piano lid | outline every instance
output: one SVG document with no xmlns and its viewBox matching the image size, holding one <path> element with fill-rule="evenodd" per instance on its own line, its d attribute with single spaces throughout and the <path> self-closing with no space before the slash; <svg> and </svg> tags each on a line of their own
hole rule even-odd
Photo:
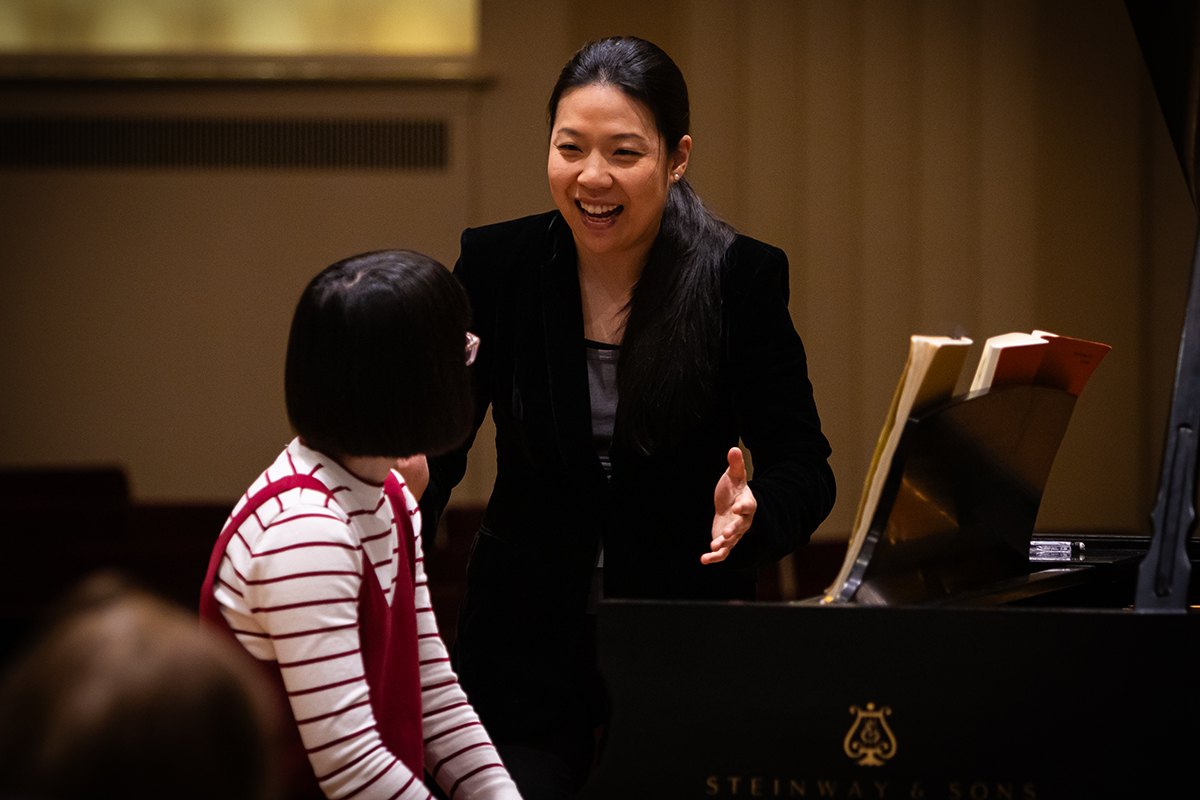
<svg viewBox="0 0 1200 800">
<path fill-rule="evenodd" d="M 1135 608 L 1143 612 L 1185 612 L 1191 566 L 1186 544 L 1196 526 L 1197 461 L 1200 456 L 1200 237 L 1196 247 L 1186 315 L 1182 331 L 1170 417 L 1164 449 L 1159 491 L 1152 517 L 1154 533 L 1149 550 L 1139 569 Z M 1197 0 L 1162 0 L 1158 2 L 1125 1 L 1195 207 L 1197 202 L 1196 146 L 1197 142 L 1197 113 L 1200 101 L 1200 13 Z"/>
<path fill-rule="evenodd" d="M 1200 12 L 1196 0 L 1126 0 L 1125 4 L 1132 23 L 1193 202 L 1197 207 L 1197 161 L 1196 156 L 1198 105 L 1200 94 L 1200 49 L 1195 45 L 1200 39 Z"/>
</svg>

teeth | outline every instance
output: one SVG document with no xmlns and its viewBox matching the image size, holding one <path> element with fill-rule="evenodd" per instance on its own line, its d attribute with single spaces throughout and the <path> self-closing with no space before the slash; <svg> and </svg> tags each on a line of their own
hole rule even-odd
<svg viewBox="0 0 1200 800">
<path fill-rule="evenodd" d="M 602 215 L 610 212 L 614 210 L 619 206 L 615 205 L 592 205 L 584 202 L 580 202 L 580 206 L 586 213 L 594 215 Z"/>
</svg>

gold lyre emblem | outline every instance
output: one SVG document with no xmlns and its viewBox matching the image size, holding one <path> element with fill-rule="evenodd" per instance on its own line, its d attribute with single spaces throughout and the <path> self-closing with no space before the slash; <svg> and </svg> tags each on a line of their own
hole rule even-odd
<svg viewBox="0 0 1200 800">
<path fill-rule="evenodd" d="M 874 703 L 868 703 L 865 710 L 851 705 L 849 713 L 857 715 L 844 740 L 844 751 L 851 759 L 857 759 L 860 766 L 882 766 L 886 760 L 892 758 L 895 754 L 897 746 L 896 738 L 884 718 L 892 713 L 890 708 L 885 706 L 876 709 Z"/>
</svg>

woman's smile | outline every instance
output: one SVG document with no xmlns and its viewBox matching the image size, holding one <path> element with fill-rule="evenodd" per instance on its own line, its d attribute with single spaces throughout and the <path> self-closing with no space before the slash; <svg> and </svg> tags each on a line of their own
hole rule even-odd
<svg viewBox="0 0 1200 800">
<path fill-rule="evenodd" d="M 615 223 L 616 219 L 623 209 L 622 205 L 604 204 L 594 204 L 576 200 L 576 205 L 581 212 L 583 223 L 594 229 L 600 229 L 610 227 Z"/>
<path fill-rule="evenodd" d="M 583 210 L 585 214 L 592 216 L 610 216 L 614 215 L 620 211 L 622 207 L 618 205 L 605 205 L 591 204 L 581 201 L 576 201 L 576 204 Z"/>
</svg>

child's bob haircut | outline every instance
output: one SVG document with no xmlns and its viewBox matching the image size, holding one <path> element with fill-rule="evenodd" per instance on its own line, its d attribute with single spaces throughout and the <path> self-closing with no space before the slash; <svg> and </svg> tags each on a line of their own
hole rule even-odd
<svg viewBox="0 0 1200 800">
<path fill-rule="evenodd" d="M 471 308 L 465 292 L 449 271 L 435 260 L 410 250 L 385 250 L 356 255 L 327 267 L 308 284 L 296 307 L 288 343 L 285 374 L 285 395 L 289 421 L 307 446 L 331 456 L 407 457 L 419 454 L 438 455 L 463 443 L 472 425 L 473 401 L 465 349 Z"/>
</svg>

